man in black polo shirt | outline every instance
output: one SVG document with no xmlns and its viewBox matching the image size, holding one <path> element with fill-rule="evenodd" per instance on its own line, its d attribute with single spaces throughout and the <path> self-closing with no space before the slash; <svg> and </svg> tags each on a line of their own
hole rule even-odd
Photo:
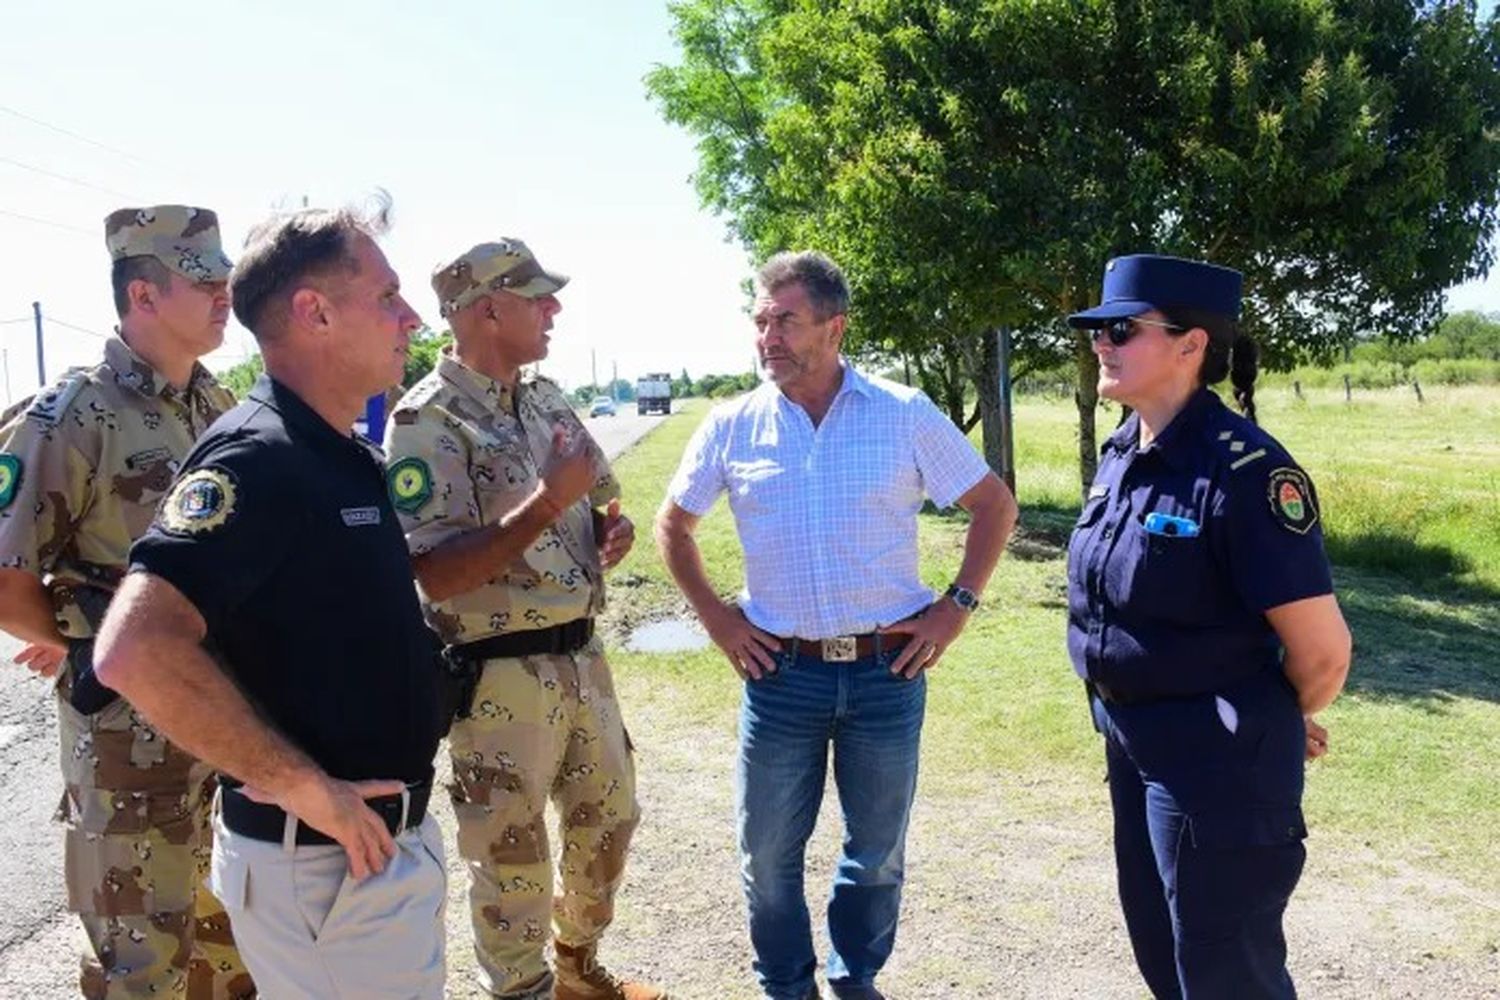
<svg viewBox="0 0 1500 1000">
<path fill-rule="evenodd" d="M 348 431 L 367 397 L 399 381 L 411 331 L 420 325 L 374 239 L 386 222 L 343 212 L 307 211 L 271 220 L 253 232 L 230 284 L 237 316 L 257 337 L 268 370 L 244 402 L 214 423 L 193 449 L 149 533 L 132 548 L 130 569 L 97 640 L 98 674 L 168 736 L 226 775 L 210 882 L 228 911 L 247 963 L 266 996 L 442 997 L 444 967 L 442 846 L 435 822 L 424 814 L 440 730 L 433 661 L 434 638 L 423 624 L 401 527 L 390 505 L 379 455 Z"/>
</svg>

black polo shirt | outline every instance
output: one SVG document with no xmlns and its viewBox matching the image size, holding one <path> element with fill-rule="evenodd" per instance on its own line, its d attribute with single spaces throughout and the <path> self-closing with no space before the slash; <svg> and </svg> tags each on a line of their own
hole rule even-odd
<svg viewBox="0 0 1500 1000">
<path fill-rule="evenodd" d="M 130 570 L 151 573 L 171 583 L 193 603 L 207 623 L 208 644 L 261 714 L 332 776 L 347 780 L 391 778 L 413 781 L 429 778 L 440 734 L 434 658 L 436 640 L 423 621 L 403 533 L 389 502 L 382 463 L 373 446 L 328 424 L 290 389 L 263 375 L 246 400 L 216 421 L 193 448 L 150 530 L 130 550 Z"/>
</svg>

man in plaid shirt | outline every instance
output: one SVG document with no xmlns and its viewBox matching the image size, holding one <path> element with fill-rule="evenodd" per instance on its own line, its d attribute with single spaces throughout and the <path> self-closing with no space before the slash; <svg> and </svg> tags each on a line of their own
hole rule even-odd
<svg viewBox="0 0 1500 1000">
<path fill-rule="evenodd" d="M 804 853 L 823 796 L 829 747 L 846 831 L 828 910 L 830 988 L 841 999 L 879 1000 L 874 980 L 892 950 L 899 910 L 905 835 L 914 795 L 927 672 L 964 628 L 1016 522 L 1015 500 L 957 428 L 920 391 L 857 372 L 840 354 L 850 296 L 841 270 L 821 253 L 778 253 L 760 268 L 755 306 L 756 346 L 767 381 L 756 391 L 715 408 L 690 441 L 656 522 L 656 537 L 668 566 L 709 634 L 744 681 L 736 789 L 740 850 L 757 978 L 767 998 L 801 1000 L 819 996 L 809 914 L 803 891 Z M 945 594 L 935 597 L 918 576 L 917 514 L 926 497 L 941 507 L 960 506 L 971 515 L 961 568 Z M 721 601 L 707 577 L 693 531 L 721 493 L 727 493 L 745 556 L 746 584 L 736 604 Z"/>
</svg>

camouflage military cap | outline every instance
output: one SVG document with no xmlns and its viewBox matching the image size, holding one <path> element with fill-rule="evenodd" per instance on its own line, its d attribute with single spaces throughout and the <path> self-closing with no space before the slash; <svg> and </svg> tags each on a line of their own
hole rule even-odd
<svg viewBox="0 0 1500 1000">
<path fill-rule="evenodd" d="M 217 217 L 213 211 L 181 205 L 160 205 L 146 208 L 123 208 L 110 213 L 106 219 L 106 243 L 112 259 L 149 255 L 194 283 L 227 280 L 232 265 L 222 249 Z"/>
<path fill-rule="evenodd" d="M 479 244 L 453 261 L 438 267 L 432 274 L 432 286 L 439 299 L 441 316 L 447 317 L 492 291 L 503 290 L 528 298 L 535 298 L 559 291 L 568 281 L 569 277 L 543 269 L 527 246 L 518 239 L 505 238 L 497 242 Z"/>
</svg>

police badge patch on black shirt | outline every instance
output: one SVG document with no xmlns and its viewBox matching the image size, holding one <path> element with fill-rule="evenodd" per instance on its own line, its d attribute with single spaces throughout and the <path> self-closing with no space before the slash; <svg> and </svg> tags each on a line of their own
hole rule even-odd
<svg viewBox="0 0 1500 1000">
<path fill-rule="evenodd" d="M 1310 481 L 1304 472 L 1297 468 L 1283 467 L 1274 470 L 1270 475 L 1268 486 L 1268 497 L 1274 518 L 1284 527 L 1299 534 L 1304 534 L 1318 521 L 1318 513 L 1315 506 Z"/>
<path fill-rule="evenodd" d="M 234 480 L 226 470 L 210 467 L 192 470 L 177 482 L 160 509 L 158 520 L 163 529 L 170 533 L 180 535 L 193 535 L 215 530 L 228 522 L 235 512 L 237 496 Z"/>
</svg>

